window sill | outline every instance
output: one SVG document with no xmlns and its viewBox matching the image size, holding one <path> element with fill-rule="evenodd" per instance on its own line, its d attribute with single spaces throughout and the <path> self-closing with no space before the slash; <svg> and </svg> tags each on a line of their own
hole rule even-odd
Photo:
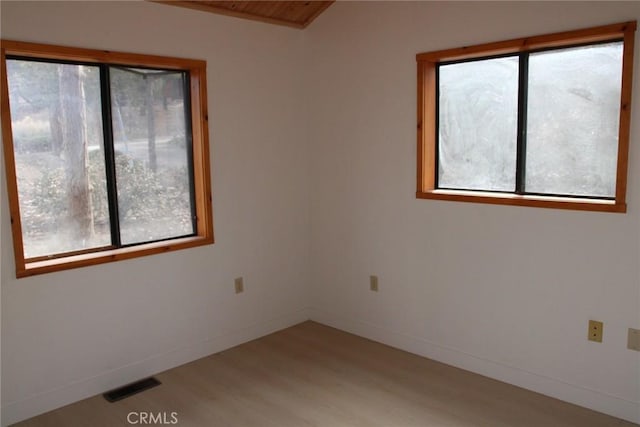
<svg viewBox="0 0 640 427">
<path fill-rule="evenodd" d="M 206 237 L 196 236 L 145 244 L 124 248 L 104 250 L 98 252 L 86 253 L 60 258 L 54 258 L 45 260 L 31 261 L 26 261 L 24 268 L 16 270 L 16 276 L 19 278 L 76 268 L 128 259 L 205 245 L 214 244 L 213 237 Z"/>
<path fill-rule="evenodd" d="M 430 199 L 450 201 L 479 203 L 547 208 L 620 213 L 626 213 L 626 203 L 617 203 L 613 200 L 545 196 L 523 195 L 500 193 L 457 190 L 430 190 L 432 191 L 417 192 L 416 197 L 420 199 Z"/>
</svg>

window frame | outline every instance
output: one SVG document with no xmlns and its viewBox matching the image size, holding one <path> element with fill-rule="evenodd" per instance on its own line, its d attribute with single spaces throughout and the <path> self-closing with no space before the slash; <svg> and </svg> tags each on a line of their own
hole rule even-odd
<svg viewBox="0 0 640 427">
<path fill-rule="evenodd" d="M 208 125 L 206 74 L 206 61 L 180 58 L 79 48 L 6 40 L 0 40 L 0 99 L 2 134 L 16 272 L 18 278 L 161 253 L 205 245 L 214 244 Z M 24 254 L 15 162 L 6 65 L 7 56 L 56 61 L 68 61 L 85 63 L 147 68 L 157 68 L 189 72 L 189 96 L 191 111 L 191 153 L 193 169 L 193 199 L 195 203 L 195 235 L 116 248 L 106 247 L 30 259 L 25 259 Z"/>
<path fill-rule="evenodd" d="M 421 199 L 429 199 L 522 206 L 622 213 L 626 212 L 626 195 L 630 125 L 634 40 L 637 21 L 621 23 L 585 29 L 476 45 L 417 54 L 417 185 L 416 198 Z M 437 113 L 438 91 L 436 75 L 438 64 L 458 61 L 568 47 L 617 40 L 623 40 L 622 74 L 616 179 L 616 191 L 614 199 L 602 198 L 524 194 L 513 192 L 498 192 L 475 190 L 442 189 L 437 187 L 438 157 Z"/>
</svg>

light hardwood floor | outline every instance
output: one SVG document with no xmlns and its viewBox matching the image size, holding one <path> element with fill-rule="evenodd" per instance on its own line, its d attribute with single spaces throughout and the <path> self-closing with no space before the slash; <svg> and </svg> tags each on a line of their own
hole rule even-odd
<svg viewBox="0 0 640 427">
<path fill-rule="evenodd" d="M 156 375 L 162 385 L 115 403 L 109 403 L 98 395 L 17 424 L 21 426 L 127 426 L 127 414 L 134 410 L 166 414 L 166 421 L 172 422 L 171 413 L 175 411 L 179 426 L 263 427 L 348 426 L 377 427 L 498 426 L 634 426 L 634 424 L 436 362 L 312 322 L 307 322 Z"/>
</svg>

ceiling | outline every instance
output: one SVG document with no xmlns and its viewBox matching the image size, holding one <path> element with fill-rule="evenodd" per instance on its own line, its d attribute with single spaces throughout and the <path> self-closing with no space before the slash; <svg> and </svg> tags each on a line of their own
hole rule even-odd
<svg viewBox="0 0 640 427">
<path fill-rule="evenodd" d="M 194 9 L 219 14 L 227 15 L 298 28 L 305 28 L 336 0 L 326 1 L 217 1 L 195 0 L 148 0 L 158 3 Z"/>
</svg>

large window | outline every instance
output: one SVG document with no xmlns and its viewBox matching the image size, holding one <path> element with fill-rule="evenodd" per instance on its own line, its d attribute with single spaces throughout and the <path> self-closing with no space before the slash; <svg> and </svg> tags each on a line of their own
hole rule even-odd
<svg viewBox="0 0 640 427">
<path fill-rule="evenodd" d="M 206 108 L 205 63 L 200 61 L 76 49 L 2 41 L 2 123 L 14 242 L 17 275 L 22 276 L 212 243 L 213 234 L 211 217 Z"/>
<path fill-rule="evenodd" d="M 626 210 L 625 201 L 634 33 L 636 25 L 632 22 L 590 29 L 435 52 L 418 54 L 418 198 L 622 212 Z"/>
</svg>

